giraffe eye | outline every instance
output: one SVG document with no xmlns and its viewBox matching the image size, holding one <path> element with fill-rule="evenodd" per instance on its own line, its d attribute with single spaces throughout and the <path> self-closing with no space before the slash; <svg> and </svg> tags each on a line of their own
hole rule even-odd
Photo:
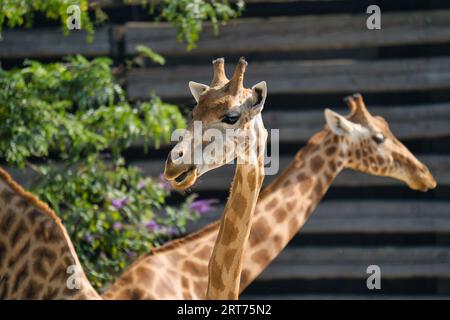
<svg viewBox="0 0 450 320">
<path fill-rule="evenodd" d="M 384 135 L 380 133 L 376 133 L 376 134 L 372 136 L 372 140 L 376 142 L 378 144 L 379 144 L 383 143 L 385 139 Z"/>
<path fill-rule="evenodd" d="M 240 114 L 235 112 L 230 112 L 230 113 L 224 116 L 222 120 L 222 122 L 226 123 L 231 125 L 236 123 L 239 119 L 240 118 Z"/>
</svg>

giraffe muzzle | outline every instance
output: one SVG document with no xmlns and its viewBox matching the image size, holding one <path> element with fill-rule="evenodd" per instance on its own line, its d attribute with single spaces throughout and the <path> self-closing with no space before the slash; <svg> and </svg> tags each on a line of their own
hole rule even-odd
<svg viewBox="0 0 450 320">
<path fill-rule="evenodd" d="M 176 172 L 172 170 L 167 170 L 167 166 L 164 175 L 166 180 L 170 181 L 173 188 L 179 190 L 184 190 L 194 185 L 196 181 L 198 176 L 198 172 L 196 166 L 192 165 L 183 170 Z"/>
<path fill-rule="evenodd" d="M 415 179 L 408 185 L 411 189 L 423 192 L 436 188 L 437 184 L 436 180 L 435 179 L 428 169 L 426 168 L 427 169 L 422 169 L 421 172 L 416 179 Z"/>
</svg>

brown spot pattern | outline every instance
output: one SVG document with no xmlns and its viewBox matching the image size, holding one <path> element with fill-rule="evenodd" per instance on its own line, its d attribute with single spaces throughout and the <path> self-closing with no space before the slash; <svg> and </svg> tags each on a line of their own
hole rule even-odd
<svg viewBox="0 0 450 320">
<path fill-rule="evenodd" d="M 266 204 L 265 209 L 265 210 L 270 211 L 274 208 L 275 208 L 278 202 L 279 201 L 275 198 L 273 198 L 273 199 L 269 201 L 270 202 Z"/>
<path fill-rule="evenodd" d="M 338 149 L 334 146 L 330 146 L 332 147 L 327 148 L 325 152 L 327 156 L 330 156 L 334 154 L 337 150 Z"/>
<path fill-rule="evenodd" d="M 287 212 L 282 208 L 278 208 L 274 213 L 274 215 L 276 222 L 280 223 L 281 222 L 286 218 L 287 214 Z"/>
<path fill-rule="evenodd" d="M 243 269 L 241 273 L 241 281 L 240 279 L 241 288 L 245 286 L 245 285 L 249 283 L 250 279 L 250 275 L 251 275 L 250 271 L 246 269 Z"/>
<path fill-rule="evenodd" d="M 183 276 L 181 280 L 182 286 L 184 289 L 188 289 L 189 287 L 189 279 L 188 281 L 187 277 Z"/>
<path fill-rule="evenodd" d="M 28 266 L 27 261 L 26 261 L 19 270 L 16 275 L 14 280 L 14 284 L 12 288 L 12 292 L 14 293 L 18 290 L 20 286 L 25 280 L 28 276 L 29 274 L 28 270 Z"/>
<path fill-rule="evenodd" d="M 207 283 L 206 283 L 203 281 L 198 281 L 200 282 L 195 282 L 194 289 L 195 295 L 196 293 L 197 298 L 201 299 L 205 299 L 205 295 L 206 291 Z"/>
<path fill-rule="evenodd" d="M 317 182 L 314 188 L 314 191 L 317 196 L 323 195 L 322 194 L 323 189 L 322 184 L 320 180 L 317 180 Z"/>
<path fill-rule="evenodd" d="M 225 286 L 221 276 L 222 275 L 220 267 L 216 261 L 217 260 L 213 260 L 211 264 L 211 270 L 210 274 L 216 275 L 216 276 L 210 279 L 211 285 L 211 286 L 217 290 L 223 290 Z"/>
<path fill-rule="evenodd" d="M 148 283 L 150 283 L 153 281 L 154 277 L 154 271 L 149 268 L 143 267 L 145 266 L 141 266 L 136 269 L 136 274 L 140 281 L 144 281 Z"/>
<path fill-rule="evenodd" d="M 230 249 L 226 251 L 224 258 L 224 264 L 227 270 L 228 271 L 229 271 L 235 259 L 237 251 L 237 249 Z"/>
<path fill-rule="evenodd" d="M 281 236 L 279 235 L 275 235 L 273 239 L 274 245 L 277 250 L 283 249 L 282 248 L 283 244 L 283 240 Z"/>
<path fill-rule="evenodd" d="M 48 266 L 52 266 L 55 262 L 57 256 L 54 252 L 45 247 L 40 247 L 33 252 L 33 258 L 36 259 L 33 265 L 33 269 L 36 274 L 41 276 L 43 277 L 47 277 L 48 272 L 45 268 L 45 264 L 46 262 Z"/>
<path fill-rule="evenodd" d="M 15 193 L 10 190 L 6 189 L 4 189 L 0 195 L 4 203 L 11 203 L 14 199 L 15 195 L 16 197 Z"/>
<path fill-rule="evenodd" d="M 315 173 L 318 173 L 321 168 L 323 167 L 324 163 L 324 161 L 320 155 L 317 155 L 311 159 L 310 166 L 311 170 Z"/>
<path fill-rule="evenodd" d="M 249 244 L 253 246 L 259 243 L 261 243 L 270 231 L 270 227 L 265 218 L 260 218 L 253 224 L 249 237 Z"/>
<path fill-rule="evenodd" d="M 247 178 L 247 180 L 250 190 L 252 190 L 256 189 L 256 183 L 258 182 L 256 178 L 256 172 L 255 170 L 251 170 L 248 175 Z"/>
<path fill-rule="evenodd" d="M 31 279 L 28 283 L 28 284 L 24 292 L 24 297 L 27 299 L 38 299 L 39 297 L 39 295 L 43 288 L 43 285 L 38 283 L 35 281 Z"/>
<path fill-rule="evenodd" d="M 286 202 L 286 207 L 289 212 L 291 212 L 293 209 L 294 211 L 294 209 L 296 205 L 297 204 L 295 200 L 290 201 Z"/>
<path fill-rule="evenodd" d="M 224 224 L 224 228 L 222 233 L 221 244 L 225 245 L 226 246 L 233 242 L 236 239 L 237 235 L 237 229 L 229 218 L 225 218 Z"/>
<path fill-rule="evenodd" d="M 270 261 L 270 256 L 267 249 L 262 249 L 256 252 L 251 256 L 251 260 L 258 264 L 259 265 L 263 265 Z"/>
<path fill-rule="evenodd" d="M 132 289 L 130 298 L 132 299 L 130 300 L 140 300 L 145 296 L 145 292 L 141 289 L 137 288 L 133 289 Z"/>
<path fill-rule="evenodd" d="M 0 224 L 0 232 L 5 235 L 8 235 L 11 228 L 15 220 L 15 216 L 14 212 L 10 209 L 9 209 L 6 214 L 3 218 Z"/>
<path fill-rule="evenodd" d="M 199 251 L 195 253 L 195 256 L 202 260 L 210 259 L 208 258 L 211 256 L 212 248 L 209 246 L 205 246 Z"/>
<path fill-rule="evenodd" d="M 329 168 L 332 172 L 335 172 L 337 168 L 336 169 L 336 165 L 334 161 L 335 160 L 330 160 L 328 164 Z"/>
<path fill-rule="evenodd" d="M 366 167 L 367 168 L 369 164 L 368 163 L 366 159 L 363 159 L 363 163 L 364 167 Z"/>
<path fill-rule="evenodd" d="M 66 278 L 66 268 L 60 265 L 59 267 L 54 270 L 52 275 L 51 276 L 49 283 L 50 281 L 50 283 L 57 280 L 62 281 Z"/>
<path fill-rule="evenodd" d="M 15 246 L 29 230 L 27 226 L 22 219 L 20 221 L 17 226 L 16 229 L 12 235 L 11 240 L 11 242 L 13 245 L 14 248 Z"/>
<path fill-rule="evenodd" d="M 9 275 L 7 274 L 0 279 L 0 300 L 2 300 L 6 298 L 9 292 Z"/>
<path fill-rule="evenodd" d="M 195 276 L 200 277 L 204 275 L 206 271 L 203 267 L 203 266 L 188 260 L 187 259 L 183 266 L 183 270 L 186 271 Z"/>
<path fill-rule="evenodd" d="M 300 193 L 305 194 L 311 189 L 312 185 L 312 178 L 303 173 L 302 173 L 297 176 L 297 179 L 300 183 L 300 188 L 299 186 L 300 192 Z"/>
<path fill-rule="evenodd" d="M 27 214 L 31 222 L 31 224 L 33 224 L 35 223 L 37 219 L 44 217 L 45 217 L 45 214 L 36 209 L 34 209 Z"/>
<path fill-rule="evenodd" d="M 46 292 L 43 296 L 43 299 L 46 300 L 52 300 L 56 298 L 58 296 L 59 292 L 59 288 L 53 288 L 49 287 Z"/>
<path fill-rule="evenodd" d="M 383 158 L 379 155 L 378 154 L 376 158 L 377 160 L 377 161 L 380 166 L 384 164 L 385 162 Z"/>
<path fill-rule="evenodd" d="M 234 212 L 240 217 L 242 217 L 245 212 L 247 208 L 247 202 L 245 198 L 242 194 L 238 193 L 237 193 L 233 195 L 231 206 Z"/>
<path fill-rule="evenodd" d="M 296 217 L 292 217 L 289 222 L 289 235 L 293 235 L 294 234 L 298 231 L 299 225 L 299 223 Z"/>
<path fill-rule="evenodd" d="M 2 268 L 5 260 L 6 254 L 7 248 L 6 250 L 6 246 L 0 239 L 0 269 Z"/>
</svg>

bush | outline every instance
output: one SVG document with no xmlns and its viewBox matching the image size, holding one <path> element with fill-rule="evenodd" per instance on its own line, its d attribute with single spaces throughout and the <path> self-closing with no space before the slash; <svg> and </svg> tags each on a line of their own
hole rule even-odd
<svg viewBox="0 0 450 320">
<path fill-rule="evenodd" d="M 167 184 L 157 178 L 144 177 L 136 167 L 126 165 L 122 152 L 131 145 L 153 144 L 157 148 L 161 142 L 168 141 L 173 130 L 184 126 L 184 120 L 177 106 L 165 103 L 156 97 L 146 102 L 131 104 L 127 101 L 123 90 L 113 78 L 110 59 L 98 58 L 90 61 L 80 56 L 70 58 L 64 63 L 43 64 L 35 61 L 27 61 L 24 67 L 8 71 L 0 70 L 0 155 L 9 165 L 34 170 L 34 177 L 31 190 L 52 207 L 62 219 L 91 281 L 96 288 L 100 288 L 120 273 L 135 256 L 148 252 L 150 248 L 185 232 L 186 223 L 209 210 L 199 209 L 200 200 L 194 202 L 195 195 L 190 197 L 179 207 L 166 206 L 165 202 L 171 191 Z"/>
</svg>

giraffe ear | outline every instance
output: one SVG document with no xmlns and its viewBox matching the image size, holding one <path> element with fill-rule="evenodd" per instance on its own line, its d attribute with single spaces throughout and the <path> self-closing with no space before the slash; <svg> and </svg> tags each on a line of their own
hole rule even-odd
<svg viewBox="0 0 450 320">
<path fill-rule="evenodd" d="M 342 135 L 350 134 L 354 128 L 354 124 L 353 123 L 337 113 L 327 108 L 324 112 L 326 121 L 331 130 L 337 135 L 343 136 Z"/>
<path fill-rule="evenodd" d="M 259 112 L 261 111 L 264 105 L 267 95 L 267 85 L 265 81 L 261 81 L 252 87 L 252 109 L 256 110 Z"/>
<path fill-rule="evenodd" d="M 206 85 L 192 81 L 189 82 L 189 87 L 192 94 L 197 103 L 200 95 L 208 89 L 210 88 L 208 87 L 210 86 Z"/>
</svg>

